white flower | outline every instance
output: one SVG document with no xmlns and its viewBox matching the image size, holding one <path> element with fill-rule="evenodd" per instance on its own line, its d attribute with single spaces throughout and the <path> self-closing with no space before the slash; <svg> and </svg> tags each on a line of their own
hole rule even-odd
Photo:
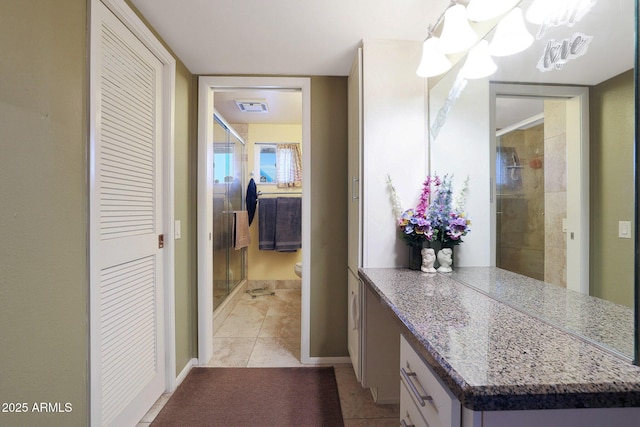
<svg viewBox="0 0 640 427">
<path fill-rule="evenodd" d="M 394 217 L 396 220 L 400 218 L 403 212 L 402 206 L 394 186 L 393 185 L 391 178 L 389 174 L 387 174 L 387 181 L 388 189 L 390 194 L 390 198 L 392 205 L 392 210 Z"/>
</svg>

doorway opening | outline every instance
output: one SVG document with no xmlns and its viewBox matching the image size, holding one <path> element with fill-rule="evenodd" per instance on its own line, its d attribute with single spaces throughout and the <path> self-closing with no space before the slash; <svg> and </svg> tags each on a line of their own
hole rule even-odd
<svg viewBox="0 0 640 427">
<path fill-rule="evenodd" d="M 237 110 L 236 97 L 242 102 L 248 93 L 297 93 L 301 95 L 301 136 L 300 141 L 302 156 L 302 182 L 300 188 L 284 189 L 290 192 L 296 192 L 298 196 L 304 194 L 301 202 L 302 246 L 302 271 L 300 295 L 300 362 L 309 363 L 309 343 L 310 303 L 309 299 L 310 221 L 310 79 L 306 78 L 230 77 L 201 77 L 199 83 L 199 126 L 198 179 L 198 316 L 199 363 L 203 365 L 208 363 L 213 355 L 214 315 L 214 298 L 212 287 L 214 277 L 213 254 L 213 190 L 214 174 L 212 166 L 214 154 L 213 142 L 214 115 L 219 108 L 223 109 L 222 103 L 232 102 Z M 247 166 L 243 177 L 247 183 L 253 178 L 255 183 L 260 183 L 260 173 L 256 174 L 252 155 L 247 148 L 243 161 Z M 234 129 L 243 140 L 249 140 L 244 134 L 249 130 L 240 125 L 241 129 Z M 248 249 L 247 269 L 247 276 L 251 276 L 251 248 Z M 239 120 L 221 115 L 230 123 L 247 120 Z M 292 263 L 290 269 L 293 274 L 295 263 Z M 263 193 L 267 193 L 266 188 L 259 188 Z M 242 114 L 261 114 L 260 112 Z"/>
<path fill-rule="evenodd" d="M 589 293 L 589 208 L 588 89 L 577 87 L 553 87 L 522 85 L 492 84 L 493 115 L 492 129 L 496 129 L 493 154 L 495 193 L 495 231 L 496 266 L 540 280 L 587 294 Z"/>
</svg>

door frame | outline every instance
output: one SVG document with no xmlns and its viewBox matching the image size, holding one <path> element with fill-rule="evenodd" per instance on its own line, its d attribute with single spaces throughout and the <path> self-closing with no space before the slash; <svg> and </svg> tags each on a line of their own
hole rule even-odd
<svg viewBox="0 0 640 427">
<path fill-rule="evenodd" d="M 161 102 L 162 134 L 163 213 L 162 229 L 167 237 L 164 242 L 163 255 L 163 306 L 157 308 L 163 311 L 163 336 L 165 359 L 165 391 L 170 392 L 176 389 L 175 303 L 174 186 L 174 128 L 176 60 L 128 5 L 124 0 L 90 0 L 88 17 L 90 23 L 92 13 L 96 13 L 98 3 L 104 4 L 156 57 L 162 63 L 162 91 L 163 97 Z M 98 425 L 102 421 L 95 418 L 99 411 L 100 402 L 94 396 L 93 380 L 100 371 L 94 360 L 98 360 L 92 349 L 99 338 L 98 314 L 92 303 L 93 299 L 91 289 L 94 275 L 90 254 L 89 284 L 89 376 L 87 383 L 89 402 L 89 415 L 91 425 Z M 96 102 L 95 98 L 96 84 L 93 74 L 91 46 L 91 41 L 88 46 L 89 87 L 88 154 L 88 183 L 89 201 L 93 187 L 93 168 L 91 154 L 95 143 L 96 129 Z M 89 246 L 90 253 L 96 238 L 91 232 L 91 227 L 88 223 Z M 89 29 L 89 39 L 97 36 L 90 24 Z"/>
<path fill-rule="evenodd" d="M 302 190 L 303 194 L 302 209 L 302 260 L 303 264 L 301 296 L 301 363 L 312 363 L 310 356 L 310 246 L 311 232 L 310 224 L 311 202 L 311 146 L 311 105 L 310 100 L 311 85 L 310 78 L 278 77 L 210 76 L 200 76 L 199 80 L 198 133 L 198 225 L 198 353 L 199 365 L 206 365 L 213 355 L 213 296 L 212 247 L 211 243 L 213 214 L 212 209 L 212 189 L 208 183 L 212 181 L 213 172 L 212 155 L 214 105 L 214 95 L 216 90 L 276 89 L 289 90 L 293 89 L 302 91 L 302 153 L 303 175 Z"/>
<path fill-rule="evenodd" d="M 589 127 L 589 88 L 584 86 L 558 86 L 525 84 L 491 83 L 490 88 L 490 129 L 495 130 L 496 114 L 495 110 L 496 98 L 500 96 L 555 98 L 567 100 L 568 117 L 574 118 L 578 122 L 567 128 L 567 158 L 571 157 L 578 158 L 580 169 L 579 173 L 567 175 L 567 192 L 571 188 L 577 189 L 567 202 L 567 217 L 577 217 L 576 225 L 569 223 L 569 229 L 566 233 L 574 233 L 574 239 L 567 238 L 567 252 L 571 248 L 579 260 L 578 264 L 567 262 L 567 288 L 584 294 L 589 295 L 589 248 L 590 192 L 589 165 L 590 160 Z M 491 227 L 494 231 L 491 235 L 492 261 L 496 259 L 496 205 L 495 200 L 491 204 Z M 491 164 L 495 166 L 496 158 L 496 138 L 494 130 L 491 139 Z M 495 167 L 491 168 L 492 195 L 496 194 L 496 186 Z M 579 141 L 579 144 L 571 144 L 570 141 Z"/>
</svg>

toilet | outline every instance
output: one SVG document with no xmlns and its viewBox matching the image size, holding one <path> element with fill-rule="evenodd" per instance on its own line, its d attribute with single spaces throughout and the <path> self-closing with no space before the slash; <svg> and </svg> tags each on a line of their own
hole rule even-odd
<svg viewBox="0 0 640 427">
<path fill-rule="evenodd" d="M 302 277 L 302 262 L 297 262 L 294 267 L 294 271 L 295 273 L 298 277 Z"/>
</svg>

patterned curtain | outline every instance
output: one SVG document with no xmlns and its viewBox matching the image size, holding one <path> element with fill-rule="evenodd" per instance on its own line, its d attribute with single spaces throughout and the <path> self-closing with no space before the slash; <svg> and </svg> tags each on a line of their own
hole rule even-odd
<svg viewBox="0 0 640 427">
<path fill-rule="evenodd" d="M 291 143 L 289 144 L 278 144 L 276 148 L 276 162 L 277 168 L 276 175 L 277 187 L 281 188 L 292 187 L 301 187 L 302 182 L 302 159 L 301 155 L 300 144 Z"/>
</svg>

